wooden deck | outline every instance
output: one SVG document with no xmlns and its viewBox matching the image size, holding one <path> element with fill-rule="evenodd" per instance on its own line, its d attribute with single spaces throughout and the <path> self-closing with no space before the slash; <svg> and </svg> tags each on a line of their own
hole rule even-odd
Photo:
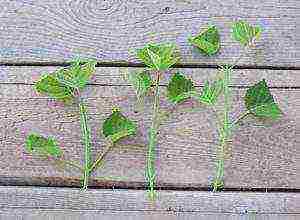
<svg viewBox="0 0 300 220">
<path fill-rule="evenodd" d="M 0 220 L 21 219 L 129 219 L 150 219 L 261 220 L 296 220 L 300 219 L 300 149 L 299 145 L 300 119 L 300 0 L 250 0 L 227 0 L 221 1 L 177 0 L 171 1 L 137 0 L 117 1 L 54 0 L 50 2 L 41 0 L 0 0 L 0 196 Z M 193 78 L 197 87 L 202 87 L 204 80 L 214 76 L 218 64 L 231 63 L 241 53 L 241 47 L 230 38 L 230 23 L 239 18 L 261 25 L 264 31 L 256 49 L 245 56 L 232 76 L 233 99 L 234 103 L 233 116 L 238 115 L 244 108 L 242 97 L 248 87 L 265 77 L 277 102 L 285 114 L 279 121 L 264 125 L 250 117 L 236 129 L 228 158 L 225 163 L 225 192 L 211 193 L 208 188 L 214 173 L 217 137 L 210 110 L 199 106 L 193 101 L 182 104 L 161 126 L 156 154 L 157 182 L 159 197 L 155 203 L 150 203 L 146 198 L 144 173 L 147 149 L 147 130 L 150 126 L 151 100 L 147 100 L 143 110 L 136 110 L 134 91 L 124 79 L 124 74 L 142 68 L 131 49 L 142 47 L 146 42 L 176 42 L 180 48 L 182 60 L 171 72 L 180 71 Z M 96 73 L 84 94 L 88 103 L 89 119 L 92 126 L 94 159 L 103 146 L 103 138 L 100 133 L 102 122 L 110 113 L 113 106 L 119 106 L 127 116 L 139 123 L 138 137 L 125 139 L 105 158 L 105 165 L 91 176 L 91 189 L 85 193 L 78 189 L 80 175 L 72 171 L 60 170 L 50 162 L 24 153 L 24 142 L 26 135 L 32 131 L 56 137 L 66 153 L 65 157 L 83 163 L 83 154 L 76 106 L 66 108 L 50 99 L 36 94 L 31 86 L 41 74 L 58 69 L 74 57 L 97 58 L 98 62 Z M 219 54 L 209 58 L 203 56 L 187 43 L 187 37 L 196 33 L 210 22 L 217 25 L 220 30 L 222 46 Z M 167 111 L 172 106 L 162 98 L 161 107 Z M 170 74 L 167 74 L 161 85 L 163 91 Z"/>
</svg>

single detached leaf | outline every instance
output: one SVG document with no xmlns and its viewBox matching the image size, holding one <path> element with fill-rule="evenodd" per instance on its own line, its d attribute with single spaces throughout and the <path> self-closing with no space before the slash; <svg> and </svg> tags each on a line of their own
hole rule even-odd
<svg viewBox="0 0 300 220">
<path fill-rule="evenodd" d="M 72 63 L 71 67 L 60 69 L 51 74 L 46 74 L 42 76 L 40 80 L 35 83 L 35 88 L 39 93 L 43 93 L 58 100 L 64 101 L 68 101 L 74 97 L 74 91 L 77 89 L 83 89 L 86 85 L 89 79 L 95 70 L 96 61 L 89 61 L 81 66 L 79 62 Z"/>
<path fill-rule="evenodd" d="M 277 119 L 282 113 L 280 109 L 277 104 L 276 104 L 272 95 L 269 89 L 265 80 L 264 78 L 263 80 L 254 85 L 247 90 L 246 94 L 244 99 L 247 110 L 253 114 L 258 117 L 265 118 Z"/>
<path fill-rule="evenodd" d="M 122 114 L 119 109 L 114 109 L 112 113 L 104 122 L 102 129 L 104 136 L 109 138 L 113 143 L 117 142 L 120 139 L 127 136 L 131 135 L 135 135 L 137 130 L 137 126 L 135 123 L 128 119 L 123 115 Z"/>
<path fill-rule="evenodd" d="M 137 50 L 137 57 L 146 65 L 152 69 L 157 70 L 165 70 L 172 66 L 173 65 L 178 61 L 178 57 L 176 54 L 176 46 L 173 44 L 147 44 L 144 48 L 138 49 Z"/>
<path fill-rule="evenodd" d="M 252 42 L 254 38 L 259 38 L 260 34 L 261 34 L 262 30 L 259 26 L 253 26 L 248 23 L 245 21 L 238 21 L 234 23 L 232 29 L 232 35 L 235 40 L 239 42 L 244 46 L 245 46 Z"/>
<path fill-rule="evenodd" d="M 62 151 L 61 150 L 54 139 L 50 138 L 46 138 L 40 135 L 36 134 L 31 134 L 26 138 L 25 148 L 28 153 L 36 153 L 40 155 L 48 156 L 59 157 L 62 155 Z"/>
<path fill-rule="evenodd" d="M 191 79 L 188 79 L 183 75 L 179 73 L 175 73 L 171 78 L 168 85 L 167 86 L 167 97 L 171 102 L 175 103 L 179 103 L 183 101 L 191 96 L 190 93 L 194 91 L 195 89 L 194 85 Z"/>
<path fill-rule="evenodd" d="M 223 80 L 221 79 L 217 79 L 211 83 L 209 83 L 208 79 L 205 83 L 205 84 L 200 97 L 199 98 L 200 102 L 202 102 L 209 105 L 214 105 L 223 90 Z"/>
<path fill-rule="evenodd" d="M 131 83 L 135 90 L 136 94 L 138 97 L 139 98 L 145 96 L 149 91 L 153 83 L 153 82 L 149 73 L 149 72 L 144 71 L 142 72 L 138 72 L 130 73 L 128 76 L 128 81 Z"/>
<path fill-rule="evenodd" d="M 206 55 L 210 56 L 216 54 L 218 51 L 220 47 L 220 36 L 218 30 L 216 26 L 210 26 L 196 36 L 195 37 L 191 37 L 187 40 L 194 46 L 197 47 L 200 51 Z"/>
</svg>

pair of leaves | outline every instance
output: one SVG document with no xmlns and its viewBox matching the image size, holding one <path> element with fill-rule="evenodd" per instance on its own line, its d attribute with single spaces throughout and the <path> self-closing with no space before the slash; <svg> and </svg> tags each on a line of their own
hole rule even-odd
<svg viewBox="0 0 300 220">
<path fill-rule="evenodd" d="M 60 69 L 56 71 L 52 74 L 46 74 L 42 76 L 40 80 L 35 83 L 35 88 L 37 92 L 45 94 L 51 97 L 61 101 L 69 101 L 74 98 L 75 94 L 75 90 L 79 89 L 83 89 L 86 85 L 91 76 L 95 70 L 96 61 L 88 61 L 84 65 L 80 65 L 79 61 L 72 63 L 70 67 Z"/>
<path fill-rule="evenodd" d="M 188 38 L 188 40 L 191 44 L 199 49 L 201 53 L 202 53 L 209 56 L 216 54 L 219 51 L 220 47 L 220 36 L 217 27 L 212 25 L 213 26 L 210 26 L 198 34 L 197 36 Z"/>
<path fill-rule="evenodd" d="M 123 138 L 130 135 L 135 135 L 137 130 L 137 125 L 133 122 L 125 117 L 119 110 L 114 110 L 113 112 L 105 121 L 102 128 L 104 136 L 110 139 L 114 143 Z M 59 147 L 55 139 L 49 137 L 47 138 L 37 134 L 31 134 L 26 138 L 25 148 L 28 153 L 36 154 L 46 156 L 50 156 L 58 158 L 62 155 L 62 151 Z"/>
<path fill-rule="evenodd" d="M 191 44 L 199 49 L 201 53 L 203 53 L 206 55 L 210 56 L 215 54 L 219 51 L 220 47 L 220 37 L 219 32 L 216 26 L 212 25 L 207 28 L 194 37 L 187 38 L 189 39 L 188 40 Z M 261 34 L 262 30 L 259 26 L 253 26 L 248 23 L 249 22 L 243 21 L 238 21 L 233 24 L 232 29 L 232 38 L 239 42 L 244 46 L 246 46 L 250 44 L 254 39 L 259 38 L 260 34 Z"/>
<path fill-rule="evenodd" d="M 137 50 L 137 56 L 144 64 L 152 69 L 159 71 L 162 71 L 167 69 L 173 65 L 177 62 L 179 58 L 176 51 L 176 46 L 173 44 L 147 44 L 144 48 L 138 49 Z"/>
<path fill-rule="evenodd" d="M 259 82 L 248 89 L 247 91 L 244 99 L 247 110 L 254 115 L 260 118 L 266 118 L 277 119 L 282 113 L 280 109 L 277 104 L 276 104 L 272 95 L 269 89 L 265 80 L 266 79 L 264 79 Z"/>
<path fill-rule="evenodd" d="M 223 81 L 222 79 L 216 80 L 210 84 L 207 80 L 201 94 L 199 95 L 195 89 L 194 82 L 190 79 L 188 79 L 183 75 L 179 73 L 175 73 L 172 77 L 168 85 L 167 86 L 167 96 L 168 100 L 176 104 L 177 104 L 187 99 L 192 97 L 195 98 L 201 102 L 209 105 L 213 105 L 216 103 L 217 99 L 221 93 L 223 88 Z"/>
<path fill-rule="evenodd" d="M 181 102 L 190 97 L 191 95 L 195 90 L 194 84 L 191 79 L 188 79 L 183 75 L 179 73 L 175 73 L 171 78 L 167 86 L 167 96 L 168 100 L 176 104 Z M 132 84 L 135 89 L 136 93 L 138 97 L 146 95 L 149 91 L 151 87 L 153 84 L 153 82 L 149 73 L 145 71 L 144 72 L 134 73 L 130 74 L 128 78 L 129 82 Z"/>
</svg>

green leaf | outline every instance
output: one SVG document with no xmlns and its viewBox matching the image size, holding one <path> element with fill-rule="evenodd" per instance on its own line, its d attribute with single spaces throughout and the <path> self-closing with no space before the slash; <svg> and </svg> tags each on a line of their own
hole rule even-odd
<svg viewBox="0 0 300 220">
<path fill-rule="evenodd" d="M 40 135 L 36 134 L 31 134 L 26 138 L 25 148 L 28 153 L 36 153 L 40 155 L 48 156 L 59 157 L 62 155 L 62 151 L 61 150 L 54 139 L 50 138 L 46 138 Z"/>
<path fill-rule="evenodd" d="M 176 46 L 173 44 L 147 44 L 144 48 L 138 49 L 137 50 L 137 57 L 146 65 L 152 69 L 161 71 L 167 69 L 173 65 L 177 62 L 179 58 L 176 54 Z"/>
<path fill-rule="evenodd" d="M 84 65 L 80 65 L 79 61 L 72 63 L 71 67 L 60 69 L 51 74 L 44 74 L 35 84 L 35 88 L 39 93 L 43 93 L 58 100 L 65 101 L 69 101 L 74 97 L 74 93 L 76 89 L 83 89 L 86 85 L 89 79 L 95 70 L 96 61 L 88 61 Z"/>
<path fill-rule="evenodd" d="M 216 54 L 218 51 L 220 47 L 220 36 L 217 27 L 212 25 L 213 26 L 210 26 L 203 31 L 198 34 L 197 36 L 188 38 L 188 40 L 193 46 L 197 47 L 200 51 L 206 55 L 210 56 Z"/>
<path fill-rule="evenodd" d="M 238 21 L 234 23 L 232 29 L 232 35 L 235 40 L 239 42 L 244 46 L 248 45 L 249 44 L 255 39 L 259 38 L 260 35 L 262 31 L 261 27 L 257 26 L 253 26 L 248 23 L 245 21 Z"/>
<path fill-rule="evenodd" d="M 40 80 L 35 83 L 35 88 L 37 92 L 41 93 L 46 94 L 51 97 L 61 101 L 68 101 L 73 98 L 73 96 L 74 88 L 72 88 L 61 83 L 55 76 L 56 75 L 45 74 L 47 75 L 43 75 Z"/>
<path fill-rule="evenodd" d="M 135 135 L 137 130 L 137 126 L 135 123 L 128 119 L 123 115 L 122 114 L 119 109 L 114 109 L 112 113 L 104 122 L 102 129 L 104 136 L 109 138 L 113 143 L 117 142 L 120 139 L 127 136 L 131 135 Z"/>
<path fill-rule="evenodd" d="M 265 80 L 264 78 L 263 80 L 254 85 L 247 90 L 246 94 L 244 99 L 247 110 L 254 115 L 258 117 L 265 118 L 277 119 L 282 113 L 280 109 L 277 104 L 276 104 L 272 95 L 269 89 Z"/>
<path fill-rule="evenodd" d="M 171 78 L 168 85 L 167 86 L 167 98 L 172 102 L 176 104 L 181 102 L 190 97 L 191 95 L 189 94 L 195 90 L 194 84 L 191 79 L 188 79 L 183 75 L 179 73 L 175 73 Z"/>
<path fill-rule="evenodd" d="M 136 94 L 138 97 L 139 98 L 145 96 L 149 91 L 150 90 L 153 83 L 153 82 L 149 73 L 149 72 L 144 71 L 142 72 L 138 72 L 130 73 L 128 76 L 128 81 L 131 83 L 135 90 Z"/>
<path fill-rule="evenodd" d="M 199 96 L 199 101 L 209 105 L 214 105 L 223 90 L 223 87 L 224 83 L 222 79 L 218 79 L 210 83 L 207 79 L 206 81 L 200 97 Z"/>
</svg>

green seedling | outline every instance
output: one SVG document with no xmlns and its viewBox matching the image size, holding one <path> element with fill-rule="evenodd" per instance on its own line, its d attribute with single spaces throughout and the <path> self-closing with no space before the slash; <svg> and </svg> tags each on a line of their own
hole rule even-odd
<svg viewBox="0 0 300 220">
<path fill-rule="evenodd" d="M 55 139 L 51 137 L 47 137 L 37 134 L 29 134 L 26 139 L 25 148 L 28 153 L 34 154 L 53 159 L 61 165 L 70 166 L 77 169 L 83 173 L 83 178 L 82 189 L 87 189 L 88 185 L 88 181 L 91 174 L 101 163 L 104 157 L 119 140 L 128 136 L 135 135 L 137 130 L 136 124 L 124 116 L 119 109 L 113 109 L 112 113 L 105 121 L 102 128 L 102 131 L 107 143 L 103 152 L 97 158 L 93 163 L 91 156 L 91 143 L 92 145 L 90 127 L 88 123 L 88 116 L 86 104 L 84 98 L 80 96 L 81 92 L 86 86 L 89 80 L 95 71 L 96 61 L 92 60 L 83 61 L 75 60 L 69 67 L 60 69 L 51 74 L 44 74 L 35 84 L 35 88 L 37 92 L 47 95 L 55 100 L 64 102 L 67 105 L 75 103 L 78 107 L 79 111 L 82 140 L 84 147 L 84 165 L 80 165 L 75 162 L 63 159 L 63 152 Z"/>
<path fill-rule="evenodd" d="M 232 107 L 231 102 L 231 90 L 229 86 L 231 82 L 231 76 L 234 68 L 245 54 L 254 44 L 255 40 L 259 39 L 262 31 L 260 27 L 253 26 L 244 21 L 236 21 L 232 27 L 232 35 L 233 39 L 239 42 L 244 48 L 244 52 L 234 61 L 232 65 L 224 65 L 219 68 L 220 76 L 211 83 L 206 81 L 201 94 L 193 93 L 192 97 L 196 98 L 198 101 L 211 107 L 216 114 L 217 118 L 217 124 L 219 136 L 219 148 L 218 159 L 216 167 L 215 177 L 212 183 L 212 187 L 213 191 L 220 191 L 224 186 L 224 167 L 225 153 L 228 148 L 233 128 L 243 119 L 250 114 L 260 118 L 264 118 L 277 119 L 282 113 L 275 101 L 264 79 L 249 88 L 246 92 L 244 99 L 246 110 L 234 120 L 230 122 L 229 115 Z M 221 44 L 215 41 L 219 38 L 215 25 L 209 36 L 212 39 L 207 39 L 208 35 L 204 37 L 205 31 L 195 38 L 199 41 L 195 46 L 200 47 L 204 44 L 212 48 L 206 49 L 206 54 L 207 55 L 212 55 L 212 51 L 216 52 L 216 47 L 205 42 L 215 42 L 215 46 Z M 218 98 L 223 94 L 224 102 L 223 112 L 220 114 L 216 111 L 214 107 L 216 105 Z"/>
<path fill-rule="evenodd" d="M 179 57 L 176 48 L 173 44 L 165 43 L 160 44 L 147 44 L 143 49 L 138 49 L 136 55 L 149 69 L 139 72 L 131 73 L 127 78 L 134 88 L 138 98 L 138 100 L 147 95 L 151 95 L 150 91 L 154 90 L 154 99 L 152 115 L 152 122 L 149 131 L 147 162 L 146 173 L 146 179 L 148 183 L 148 195 L 151 200 L 155 199 L 156 195 L 155 188 L 156 175 L 155 168 L 155 150 L 157 143 L 157 135 L 160 123 L 160 94 L 159 83 L 164 76 L 165 72 L 179 60 Z M 191 80 L 188 79 L 180 73 L 174 73 L 167 87 L 167 98 L 171 103 L 177 104 L 191 96 L 188 94 L 194 90 L 194 86 Z M 154 75 L 154 79 L 152 79 L 152 74 Z"/>
</svg>

